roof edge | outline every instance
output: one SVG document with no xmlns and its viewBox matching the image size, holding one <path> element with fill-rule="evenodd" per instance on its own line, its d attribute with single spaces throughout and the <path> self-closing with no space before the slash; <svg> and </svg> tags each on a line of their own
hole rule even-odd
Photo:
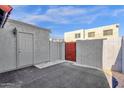
<svg viewBox="0 0 124 93">
<path fill-rule="evenodd" d="M 6 21 L 11 22 L 16 22 L 27 25 L 33 27 L 34 27 L 38 29 L 47 31 L 51 33 L 51 30 L 46 28 L 42 28 L 32 24 L 26 23 L 25 22 L 13 19 L 9 19 Z"/>
</svg>

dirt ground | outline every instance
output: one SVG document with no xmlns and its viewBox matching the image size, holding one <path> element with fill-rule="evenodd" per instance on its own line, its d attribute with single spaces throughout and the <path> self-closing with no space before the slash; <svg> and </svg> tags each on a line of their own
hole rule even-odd
<svg viewBox="0 0 124 93">
<path fill-rule="evenodd" d="M 117 79 L 118 83 L 118 84 L 117 88 L 124 88 L 124 74 L 117 72 L 113 71 L 112 73 L 115 78 Z"/>
</svg>

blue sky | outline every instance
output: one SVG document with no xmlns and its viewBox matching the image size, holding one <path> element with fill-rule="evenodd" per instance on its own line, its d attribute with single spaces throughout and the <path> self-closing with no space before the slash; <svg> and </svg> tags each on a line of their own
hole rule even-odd
<svg viewBox="0 0 124 93">
<path fill-rule="evenodd" d="M 10 16 L 11 19 L 14 19 L 22 21 L 39 26 L 40 27 L 51 29 L 52 33 L 52 37 L 55 37 L 62 38 L 64 34 L 64 32 L 76 30 L 81 29 L 87 29 L 96 27 L 100 26 L 113 24 L 117 23 L 120 24 L 120 36 L 124 35 L 124 6 L 97 6 L 89 5 L 91 6 L 86 5 L 78 6 L 80 5 L 68 6 L 57 6 L 37 5 L 30 5 L 26 6 L 22 5 L 16 6 L 14 4 L 13 9 L 13 10 Z"/>
</svg>

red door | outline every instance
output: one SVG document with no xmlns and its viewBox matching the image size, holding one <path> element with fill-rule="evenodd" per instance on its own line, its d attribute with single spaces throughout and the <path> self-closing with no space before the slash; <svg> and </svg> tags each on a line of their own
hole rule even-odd
<svg viewBox="0 0 124 93">
<path fill-rule="evenodd" d="M 65 43 L 65 59 L 71 61 L 76 61 L 76 42 L 67 42 L 69 43 Z"/>
</svg>

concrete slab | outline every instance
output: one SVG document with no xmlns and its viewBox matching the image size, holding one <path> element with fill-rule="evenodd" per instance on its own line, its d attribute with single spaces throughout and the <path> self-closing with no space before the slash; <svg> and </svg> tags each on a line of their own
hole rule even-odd
<svg viewBox="0 0 124 93">
<path fill-rule="evenodd" d="M 73 65 L 69 63 L 65 62 L 67 63 L 62 63 L 51 66 L 41 69 L 39 69 L 33 66 L 26 68 L 21 69 L 19 70 L 8 72 L 0 74 L 0 87 L 16 87 L 33 88 L 96 88 L 94 87 L 99 88 L 109 87 L 109 85 L 105 76 L 103 72 L 95 69 L 92 69 L 79 66 Z"/>
<path fill-rule="evenodd" d="M 64 60 L 58 60 L 56 61 L 46 62 L 35 65 L 34 66 L 40 69 L 44 68 L 58 64 L 63 63 L 66 61 Z"/>
</svg>

